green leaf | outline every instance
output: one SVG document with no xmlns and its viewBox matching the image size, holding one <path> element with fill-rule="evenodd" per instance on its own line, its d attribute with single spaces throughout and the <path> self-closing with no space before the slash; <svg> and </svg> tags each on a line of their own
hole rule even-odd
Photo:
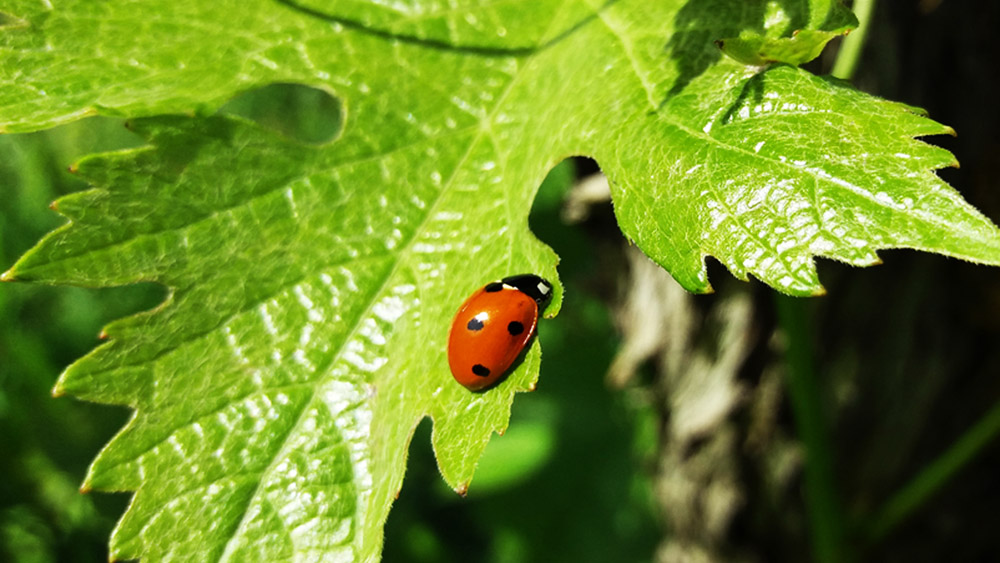
<svg viewBox="0 0 1000 563">
<path fill-rule="evenodd" d="M 318 0 L 278 0 L 287 6 L 329 21 L 400 39 L 418 40 L 426 44 L 436 44 L 446 48 L 498 49 L 506 52 L 537 47 L 552 41 L 592 16 L 592 10 L 578 8 L 587 4 L 580 2 L 492 2 L 486 8 L 481 0 L 420 1 L 398 2 L 393 4 L 363 0 L 347 0 L 334 3 Z"/>
<path fill-rule="evenodd" d="M 858 19 L 839 0 L 813 1 L 808 10 L 790 10 L 775 1 L 765 5 L 764 21 L 766 26 L 764 30 L 742 29 L 738 37 L 720 39 L 715 42 L 726 54 L 743 63 L 753 65 L 761 65 L 780 62 L 796 65 L 803 64 L 817 57 L 829 41 L 838 36 L 845 34 L 858 27 Z M 807 17 L 809 21 L 803 21 L 802 17 Z"/>
<path fill-rule="evenodd" d="M 691 291 L 710 291 L 703 258 L 713 255 L 741 279 L 752 275 L 785 293 L 820 293 L 813 259 L 818 255 L 858 265 L 876 264 L 878 248 L 911 247 L 993 264 L 1000 263 L 1000 237 L 996 228 L 932 172 L 955 162 L 951 154 L 913 139 L 951 131 L 911 110 L 785 65 L 757 71 L 722 55 L 712 41 L 770 27 L 766 2 L 600 1 L 404 3 L 393 9 L 362 1 L 336 3 L 151 1 L 137 5 L 68 1 L 57 6 L 19 0 L 4 9 L 27 24 L 0 33 L 0 128 L 27 131 L 97 113 L 136 116 L 131 125 L 149 146 L 84 158 L 75 168 L 95 189 L 60 199 L 56 209 L 70 219 L 7 272 L 4 278 L 99 286 L 158 281 L 172 292 L 163 306 L 107 326 L 108 342 L 67 370 L 56 389 L 85 399 L 132 406 L 136 415 L 93 463 L 86 488 L 139 491 L 112 537 L 113 557 L 186 560 L 375 559 L 381 549 L 381 527 L 401 482 L 408 440 L 421 417 L 433 418 L 433 445 L 442 474 L 451 487 L 464 491 L 491 433 L 505 429 L 514 392 L 533 389 L 541 360 L 538 343 L 504 383 L 484 394 L 469 393 L 450 378 L 444 342 L 451 317 L 465 296 L 492 278 L 533 271 L 556 282 L 556 256 L 527 229 L 527 214 L 538 185 L 551 167 L 569 155 L 593 155 L 609 177 L 622 231 Z M 206 115 L 234 95 L 275 81 L 309 85 L 334 94 L 343 102 L 342 134 L 329 144 L 305 145 L 239 118 Z M 789 21 L 813 22 L 816 3 L 788 4 Z M 549 316 L 562 304 L 559 284 Z"/>
</svg>

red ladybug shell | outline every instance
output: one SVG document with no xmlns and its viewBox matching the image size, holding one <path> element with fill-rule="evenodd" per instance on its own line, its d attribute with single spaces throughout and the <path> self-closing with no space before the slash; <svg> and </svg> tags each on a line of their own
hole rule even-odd
<svg viewBox="0 0 1000 563">
<path fill-rule="evenodd" d="M 459 309 L 451 326 L 448 345 L 448 359 L 453 376 L 461 384 L 474 392 L 490 386 L 499 380 L 516 360 L 534 335 L 540 311 L 551 297 L 551 285 L 540 277 L 528 274 L 506 278 L 500 281 L 488 284 L 468 298 Z"/>
</svg>

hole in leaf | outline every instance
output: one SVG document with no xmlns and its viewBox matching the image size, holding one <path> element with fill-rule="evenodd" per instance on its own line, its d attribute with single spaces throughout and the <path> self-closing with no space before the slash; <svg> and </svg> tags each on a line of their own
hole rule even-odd
<svg viewBox="0 0 1000 563">
<path fill-rule="evenodd" d="M 565 199 L 575 183 L 586 176 L 599 172 L 596 162 L 591 159 L 583 157 L 572 157 L 564 160 L 551 169 L 539 188 L 532 206 L 531 215 L 535 216 L 547 213 L 557 217 Z M 531 219 L 532 230 L 535 230 L 535 218 Z"/>
<path fill-rule="evenodd" d="M 254 121 L 262 126 L 299 141 L 310 144 L 323 144 L 335 138 L 341 130 L 343 113 L 340 101 L 325 91 L 300 84 L 279 83 L 269 85 L 243 94 L 232 100 L 220 109 L 220 112 L 238 115 Z"/>
<path fill-rule="evenodd" d="M 573 274 L 572 269 L 577 267 L 585 271 L 592 271 L 599 266 L 595 262 L 597 247 L 621 245 L 622 236 L 615 217 L 611 201 L 606 194 L 590 194 L 592 190 L 582 183 L 601 182 L 599 165 L 591 158 L 575 157 L 565 160 L 552 169 L 540 187 L 529 216 L 529 226 L 536 236 L 555 250 L 561 257 L 559 269 L 561 276 Z M 611 251 L 611 256 L 619 256 L 620 250 Z M 572 211 L 582 207 L 583 213 Z"/>
</svg>

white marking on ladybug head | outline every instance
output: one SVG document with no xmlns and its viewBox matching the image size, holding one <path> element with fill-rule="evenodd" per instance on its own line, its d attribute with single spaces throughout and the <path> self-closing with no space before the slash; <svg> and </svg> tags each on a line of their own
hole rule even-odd
<svg viewBox="0 0 1000 563">
<path fill-rule="evenodd" d="M 539 291 L 541 295 L 546 295 L 549 291 L 550 289 L 548 285 L 544 282 L 539 282 L 537 286 L 538 290 Z"/>
</svg>

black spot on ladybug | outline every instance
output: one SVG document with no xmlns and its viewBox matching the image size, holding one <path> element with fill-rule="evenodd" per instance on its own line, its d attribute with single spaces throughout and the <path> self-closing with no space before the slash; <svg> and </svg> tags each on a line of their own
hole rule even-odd
<svg viewBox="0 0 1000 563">
<path fill-rule="evenodd" d="M 475 375 L 483 377 L 488 377 L 490 374 L 490 370 L 484 366 L 480 364 L 476 364 L 472 367 L 472 371 Z"/>
<path fill-rule="evenodd" d="M 503 288 L 503 283 L 499 282 L 493 282 L 486 285 L 484 289 L 486 293 L 492 293 L 501 291 Z"/>
<path fill-rule="evenodd" d="M 512 321 L 507 325 L 507 329 L 510 335 L 515 336 L 523 333 L 524 329 L 524 325 L 520 322 L 516 321 Z"/>
<path fill-rule="evenodd" d="M 473 331 L 479 331 L 484 327 L 484 323 L 474 316 L 467 324 L 468 330 Z"/>
</svg>

